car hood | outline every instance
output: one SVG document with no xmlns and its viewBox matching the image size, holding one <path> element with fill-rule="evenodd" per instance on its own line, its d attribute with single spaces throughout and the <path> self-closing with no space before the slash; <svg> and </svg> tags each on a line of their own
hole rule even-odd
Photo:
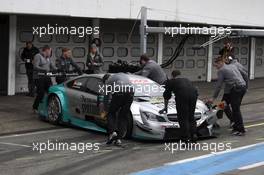
<svg viewBox="0 0 264 175">
<path fill-rule="evenodd" d="M 151 112 L 158 115 L 158 112 L 164 108 L 164 101 L 163 97 L 150 97 L 152 98 L 146 97 L 135 97 L 134 103 L 138 104 L 139 105 L 141 110 Z M 205 104 L 204 103 L 204 102 L 198 99 L 196 104 L 196 108 L 195 112 L 198 113 L 204 113 L 209 110 Z M 173 98 L 169 101 L 168 108 L 168 113 L 166 114 L 177 114 L 177 113 L 175 101 Z"/>
</svg>

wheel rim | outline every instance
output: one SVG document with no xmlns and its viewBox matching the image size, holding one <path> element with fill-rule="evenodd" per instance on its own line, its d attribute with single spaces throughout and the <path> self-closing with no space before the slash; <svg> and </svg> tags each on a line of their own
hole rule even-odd
<svg viewBox="0 0 264 175">
<path fill-rule="evenodd" d="M 60 116 L 61 111 L 60 107 L 60 103 L 58 99 L 56 97 L 52 97 L 49 102 L 48 109 L 48 115 L 49 121 L 54 122 L 58 121 Z"/>
</svg>

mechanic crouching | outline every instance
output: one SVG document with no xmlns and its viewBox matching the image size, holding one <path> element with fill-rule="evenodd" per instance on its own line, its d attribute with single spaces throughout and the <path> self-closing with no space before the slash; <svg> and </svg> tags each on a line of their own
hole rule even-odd
<svg viewBox="0 0 264 175">
<path fill-rule="evenodd" d="M 56 71 L 57 69 L 53 63 L 51 61 L 51 55 L 52 49 L 48 46 L 47 45 L 42 48 L 41 53 L 36 54 L 34 58 L 33 64 L 34 70 L 34 78 L 36 83 L 37 89 L 37 95 L 34 102 L 33 107 L 33 112 L 36 113 L 37 113 L 38 108 L 39 104 L 42 100 L 45 94 L 46 91 L 47 93 L 49 88 L 52 84 L 52 82 L 50 77 L 44 75 L 44 76 L 38 74 L 41 73 L 45 73 L 53 71 Z"/>
<path fill-rule="evenodd" d="M 116 74 L 111 75 L 109 74 L 105 74 L 103 78 L 103 82 L 104 82 L 107 88 L 111 89 L 111 93 L 105 95 L 112 95 L 107 117 L 108 133 L 109 134 L 108 139 L 106 144 L 110 144 L 114 141 L 115 145 L 119 146 L 123 145 L 122 144 L 121 140 L 124 134 L 124 129 L 127 118 L 130 112 L 130 107 L 133 101 L 134 95 L 134 90 L 132 85 L 128 77 L 125 73 L 118 73 Z"/>
<path fill-rule="evenodd" d="M 177 115 L 180 127 L 181 135 L 180 133 L 181 137 L 180 139 L 184 142 L 188 143 L 189 142 L 193 142 L 195 143 L 197 139 L 196 130 L 196 121 L 194 116 L 198 94 L 197 89 L 192 85 L 191 81 L 186 78 L 181 77 L 181 72 L 177 70 L 174 70 L 171 75 L 172 75 L 172 79 L 166 81 L 165 86 L 165 90 L 163 94 L 165 106 L 159 113 L 167 113 L 168 103 L 168 102 L 171 97 L 173 92 L 175 96 Z"/>
<path fill-rule="evenodd" d="M 73 71 L 69 70 L 71 69 L 71 65 L 74 69 L 73 72 L 77 72 L 80 76 L 82 73 L 82 71 L 78 65 L 72 60 L 71 55 L 71 50 L 68 48 L 62 48 L 62 56 L 60 58 L 56 59 L 56 67 L 58 68 L 58 72 L 62 73 L 64 75 L 58 76 L 56 78 L 57 85 L 58 84 L 62 83 L 68 79 L 66 75 L 67 73 L 71 73 Z"/>
</svg>

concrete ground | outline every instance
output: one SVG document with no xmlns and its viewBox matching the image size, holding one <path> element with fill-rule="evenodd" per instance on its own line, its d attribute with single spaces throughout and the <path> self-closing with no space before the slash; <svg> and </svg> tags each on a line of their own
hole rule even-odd
<svg viewBox="0 0 264 175">
<path fill-rule="evenodd" d="M 210 154 L 210 150 L 200 150 L 178 151 L 172 152 L 166 149 L 166 144 L 173 144 L 171 143 L 142 141 L 143 140 L 124 140 L 124 148 L 112 146 L 108 147 L 104 145 L 106 137 L 105 134 L 71 127 L 61 126 L 55 126 L 39 120 L 36 115 L 32 114 L 31 109 L 33 98 L 20 95 L 5 98 L 0 95 L 0 174 L 22 174 L 89 174 L 126 174 L 140 172 L 147 169 L 163 166 L 168 163 L 195 157 L 203 155 Z M 219 121 L 221 128 L 217 131 L 219 134 L 218 138 L 198 141 L 202 144 L 219 143 L 230 143 L 232 149 L 240 147 L 264 142 L 264 83 L 263 79 L 258 79 L 250 82 L 250 88 L 244 99 L 242 109 L 246 126 L 248 130 L 247 135 L 243 137 L 237 137 L 231 136 L 228 127 L 228 123 L 225 118 Z M 221 173 L 224 175 L 242 175 L 246 174 L 259 175 L 264 175 L 264 166 L 260 165 L 247 169 L 234 169 Z M 78 144 L 80 150 L 43 150 L 40 154 L 40 148 L 44 148 L 48 142 L 54 144 L 59 143 Z M 200 93 L 200 98 L 205 98 L 212 95 L 214 83 L 196 83 Z M 89 149 L 82 153 L 81 144 L 90 144 Z M 214 165 L 208 164 L 208 169 Z M 199 172 L 199 168 L 195 172 Z"/>
</svg>

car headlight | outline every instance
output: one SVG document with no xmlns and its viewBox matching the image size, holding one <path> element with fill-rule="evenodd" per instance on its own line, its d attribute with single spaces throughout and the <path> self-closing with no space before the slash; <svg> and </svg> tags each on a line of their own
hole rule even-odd
<svg viewBox="0 0 264 175">
<path fill-rule="evenodd" d="M 164 122 L 166 122 L 166 120 L 162 117 L 150 112 L 144 112 L 146 111 L 142 112 L 141 111 L 141 115 L 144 122 L 144 119 L 151 121 Z"/>
</svg>

